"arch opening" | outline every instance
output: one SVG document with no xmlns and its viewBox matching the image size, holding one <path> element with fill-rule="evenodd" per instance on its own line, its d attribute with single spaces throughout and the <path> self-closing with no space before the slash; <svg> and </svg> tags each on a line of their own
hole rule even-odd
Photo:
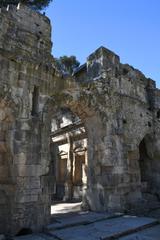
<svg viewBox="0 0 160 240">
<path fill-rule="evenodd" d="M 139 160 L 140 170 L 141 181 L 142 187 L 142 192 L 145 193 L 151 191 L 149 190 L 150 188 L 150 164 L 151 164 L 150 162 L 151 160 L 148 155 L 147 152 L 146 146 L 145 139 L 143 139 L 140 144 L 139 147 L 139 152 L 140 156 Z"/>
<path fill-rule="evenodd" d="M 75 114 L 67 107 L 63 107 L 58 110 L 51 120 L 50 146 L 51 154 L 51 165 L 50 167 L 51 173 L 54 177 L 54 184 L 53 191 L 51 195 L 51 198 L 53 206 L 51 208 L 51 213 L 65 212 L 80 210 L 80 204 L 83 198 L 87 184 L 87 166 L 88 162 L 87 149 L 87 135 L 86 130 L 84 124 L 79 117 Z M 61 211 L 58 205 L 58 211 L 54 204 L 58 202 L 59 203 L 75 203 L 72 205 L 62 205 L 63 210 Z"/>
<path fill-rule="evenodd" d="M 152 200 L 160 200 L 160 185 L 159 170 L 158 172 L 159 166 L 159 160 L 160 158 L 159 149 L 157 149 L 157 143 L 153 136 L 148 135 L 144 137 L 139 146 L 139 165 L 140 169 L 141 185 L 141 190 L 143 198 L 148 199 L 148 197 Z"/>
</svg>

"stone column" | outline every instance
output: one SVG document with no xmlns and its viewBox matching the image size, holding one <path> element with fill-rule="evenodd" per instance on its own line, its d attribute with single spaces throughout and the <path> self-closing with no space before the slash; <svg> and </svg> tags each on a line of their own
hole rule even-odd
<svg viewBox="0 0 160 240">
<path fill-rule="evenodd" d="M 72 137 L 69 133 L 67 134 L 68 144 L 69 149 L 68 152 L 67 169 L 67 182 L 65 188 L 65 200 L 72 200 L 73 198 L 73 141 Z"/>
<path fill-rule="evenodd" d="M 87 149 L 84 153 L 84 157 L 85 159 L 83 164 L 82 165 L 82 179 L 83 187 L 85 190 L 87 183 L 87 174 L 88 160 L 88 156 Z"/>
</svg>

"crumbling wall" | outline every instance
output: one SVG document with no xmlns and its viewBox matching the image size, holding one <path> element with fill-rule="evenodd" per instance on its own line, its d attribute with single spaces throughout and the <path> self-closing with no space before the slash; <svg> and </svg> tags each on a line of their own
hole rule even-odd
<svg viewBox="0 0 160 240">
<path fill-rule="evenodd" d="M 55 71 L 53 67 L 53 60 L 50 54 L 51 50 L 51 29 L 49 19 L 23 6 L 19 9 L 11 6 L 9 10 L 1 9 L 0 18 L 0 63 L 1 69 L 0 80 L 1 96 L 0 106 L 1 146 L 1 180 L 0 184 L 1 192 L 1 211 L 3 211 L 3 216 L 0 220 L 0 232 L 4 232 L 5 226 L 8 226 L 7 232 L 17 234 L 22 228 L 29 228 L 33 230 L 40 229 L 49 218 L 49 208 L 46 207 L 49 201 L 45 193 L 47 186 L 43 191 L 43 181 L 42 174 L 44 177 L 48 170 L 47 168 L 48 164 L 44 161 L 42 161 L 45 157 L 49 159 L 48 154 L 41 151 L 41 128 L 43 124 L 42 120 L 43 118 L 41 105 L 45 102 L 48 97 L 53 75 Z M 37 112 L 33 112 L 35 88 L 38 89 L 37 105 L 38 104 Z"/>
<path fill-rule="evenodd" d="M 102 47 L 88 57 L 87 66 L 87 70 L 85 67 L 74 75 L 78 82 L 82 82 L 83 86 L 83 95 L 87 94 L 88 98 L 89 104 L 93 106 L 99 114 L 101 123 L 103 130 L 93 128 L 91 139 L 96 141 L 90 145 L 95 147 L 89 154 L 89 166 L 89 170 L 92 176 L 87 199 L 90 202 L 91 210 L 125 209 L 128 204 L 138 201 L 142 198 L 141 191 L 142 193 L 141 173 L 139 159 L 139 145 L 142 140 L 148 133 L 151 137 L 150 145 L 155 146 L 152 150 L 152 156 L 157 155 L 159 133 L 159 106 L 159 92 L 155 86 L 155 82 L 145 77 L 141 72 L 126 64 L 121 64 L 118 55 Z M 159 191 L 159 177 L 155 176 L 155 169 L 159 169 L 158 164 L 159 157 L 152 157 L 154 165 L 150 174 L 152 175 L 151 184 L 157 189 L 154 191 Z M 84 81 L 84 72 L 86 72 L 86 81 Z M 148 146 L 148 152 L 152 148 Z M 95 192 L 100 194 L 94 195 Z M 81 77 L 81 71 L 83 78 Z"/>
<path fill-rule="evenodd" d="M 146 135 L 152 136 L 153 148 L 149 147 L 149 152 L 154 159 L 155 168 L 151 180 L 155 188 L 159 192 L 160 180 L 158 171 L 159 167 L 159 162 L 160 116 L 160 93 L 155 86 L 155 82 L 147 78 L 139 71 L 128 65 L 121 64 L 118 56 L 102 46 L 87 58 L 87 63 L 78 70 L 73 77 L 64 77 L 56 71 L 51 53 L 51 27 L 48 18 L 21 5 L 20 10 L 10 6 L 9 12 L 1 8 L 0 19 L 0 65 L 1 69 L 0 80 L 0 167 L 1 174 L 0 181 L 0 213 L 4 213 L 4 218 L 0 217 L 0 232 L 8 232 L 15 234 L 25 227 L 35 231 L 40 230 L 49 222 L 52 188 L 50 174 L 50 140 L 51 122 L 55 113 L 61 108 L 66 107 L 79 117 L 84 124 L 87 134 L 88 146 L 87 188 L 84 195 L 83 204 L 91 209 L 100 211 L 109 210 L 124 210 L 128 204 L 141 198 L 141 173 L 139 163 L 139 147 L 140 143 Z M 7 224 L 8 229 L 4 229 Z"/>
</svg>

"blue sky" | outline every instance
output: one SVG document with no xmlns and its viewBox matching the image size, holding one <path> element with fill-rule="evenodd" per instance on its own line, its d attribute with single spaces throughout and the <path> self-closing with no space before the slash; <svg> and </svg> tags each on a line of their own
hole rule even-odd
<svg viewBox="0 0 160 240">
<path fill-rule="evenodd" d="M 122 63 L 127 63 L 140 70 L 147 76 L 155 80 L 160 89 L 160 0 L 53 0 L 53 2 L 46 11 L 46 15 L 51 19 L 52 26 L 53 56 L 58 57 L 64 55 L 75 55 L 81 64 L 85 62 L 88 55 L 95 51 L 99 46 L 105 46 L 120 56 Z"/>
</svg>

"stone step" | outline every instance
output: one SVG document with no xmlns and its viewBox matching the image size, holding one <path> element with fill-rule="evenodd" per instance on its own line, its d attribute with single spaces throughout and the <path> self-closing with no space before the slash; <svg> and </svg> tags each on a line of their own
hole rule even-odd
<svg viewBox="0 0 160 240">
<path fill-rule="evenodd" d="M 48 233 L 54 237 L 56 237 L 60 240 L 108 240 L 119 239 L 120 237 L 128 235 L 155 225 L 158 224 L 158 221 L 154 219 L 150 218 L 143 217 L 127 216 L 123 216 L 115 218 L 100 221 L 85 225 L 76 226 L 58 230 L 50 230 Z"/>
<path fill-rule="evenodd" d="M 79 225 L 85 225 L 89 224 L 103 220 L 118 217 L 123 216 L 123 214 L 121 213 L 105 213 L 87 212 L 80 212 L 78 213 L 69 215 L 71 216 L 63 217 L 65 216 L 59 217 L 55 217 L 54 221 L 53 223 L 48 225 L 45 229 L 46 232 L 53 230 L 55 230 L 62 229 Z"/>
<path fill-rule="evenodd" d="M 160 240 L 160 225 L 156 225 L 158 226 L 154 226 L 138 232 L 133 234 L 131 234 L 127 236 L 119 238 L 119 240 Z"/>
<path fill-rule="evenodd" d="M 18 236 L 11 239 L 13 240 L 56 240 L 58 239 L 52 236 L 47 235 L 47 234 L 40 233 L 38 234 L 31 234 L 22 236 Z"/>
</svg>

